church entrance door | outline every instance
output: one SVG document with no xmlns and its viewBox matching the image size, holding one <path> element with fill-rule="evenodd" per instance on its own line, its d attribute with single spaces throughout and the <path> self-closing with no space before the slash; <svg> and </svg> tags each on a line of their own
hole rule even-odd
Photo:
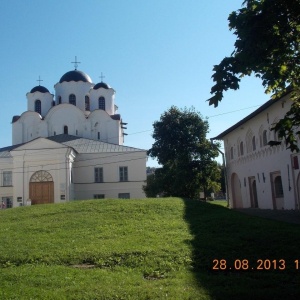
<svg viewBox="0 0 300 300">
<path fill-rule="evenodd" d="M 54 183 L 52 177 L 49 172 L 43 171 L 36 171 L 31 177 L 29 185 L 29 198 L 31 199 L 31 203 L 32 205 L 37 204 L 41 204 L 54 203 Z"/>
</svg>

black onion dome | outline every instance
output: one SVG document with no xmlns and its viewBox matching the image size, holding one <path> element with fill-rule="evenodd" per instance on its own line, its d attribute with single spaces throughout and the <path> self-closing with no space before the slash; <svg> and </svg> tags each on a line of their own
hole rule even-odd
<svg viewBox="0 0 300 300">
<path fill-rule="evenodd" d="M 98 83 L 92 88 L 95 90 L 101 88 L 109 89 L 110 88 L 109 85 L 105 84 L 107 83 L 101 82 L 99 83 Z"/>
<path fill-rule="evenodd" d="M 92 83 L 92 81 L 90 77 L 85 73 L 81 71 L 75 70 L 74 70 L 66 73 L 62 76 L 59 82 L 59 83 L 66 82 L 74 81 L 76 82 L 80 81 Z"/>
<path fill-rule="evenodd" d="M 48 92 L 49 94 L 49 90 L 43 86 L 39 86 L 41 85 L 37 86 L 31 89 L 30 93 L 33 93 L 39 91 L 37 92 L 46 93 Z"/>
</svg>

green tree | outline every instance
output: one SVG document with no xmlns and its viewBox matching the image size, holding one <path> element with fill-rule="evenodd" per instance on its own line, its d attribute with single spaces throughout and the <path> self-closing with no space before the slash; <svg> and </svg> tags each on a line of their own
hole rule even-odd
<svg viewBox="0 0 300 300">
<path fill-rule="evenodd" d="M 206 137 L 209 127 L 207 120 L 203 120 L 200 114 L 193 109 L 186 109 L 181 110 L 173 105 L 171 108 L 162 114 L 159 121 L 154 122 L 153 126 L 154 128 L 153 137 L 155 141 L 148 153 L 149 156 L 156 158 L 163 168 L 156 170 L 154 177 L 149 179 L 152 185 L 159 188 L 161 193 L 167 196 L 178 196 L 192 198 L 198 198 L 201 190 L 207 193 L 213 188 L 218 188 L 217 180 L 219 179 L 220 171 L 214 158 L 218 156 L 218 145 L 213 145 Z"/>
<path fill-rule="evenodd" d="M 229 15 L 229 27 L 237 37 L 234 51 L 229 57 L 225 57 L 219 64 L 214 66 L 213 70 L 214 72 L 212 77 L 215 83 L 211 89 L 212 98 L 208 99 L 210 105 L 218 106 L 218 102 L 222 100 L 224 91 L 231 89 L 235 90 L 239 88 L 239 83 L 242 77 L 253 74 L 257 77 L 261 78 L 266 93 L 273 93 L 273 98 L 280 97 L 289 93 L 293 101 L 291 109 L 277 124 L 273 129 L 279 133 L 279 136 L 284 137 L 288 149 L 299 151 L 296 139 L 294 134 L 299 134 L 298 127 L 300 123 L 300 0 L 245 0 L 241 9 L 233 12 Z"/>
</svg>

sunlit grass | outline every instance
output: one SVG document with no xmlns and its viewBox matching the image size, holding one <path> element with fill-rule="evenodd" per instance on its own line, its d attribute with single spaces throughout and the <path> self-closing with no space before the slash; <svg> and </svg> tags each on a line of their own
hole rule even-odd
<svg viewBox="0 0 300 300">
<path fill-rule="evenodd" d="M 42 205 L 9 209 L 0 212 L 0 299 L 234 299 L 233 296 L 243 299 L 267 299 L 272 291 L 265 287 L 272 285 L 274 290 L 274 297 L 268 299 L 281 299 L 283 291 L 291 300 L 299 296 L 299 274 L 291 264 L 298 256 L 299 250 L 294 246 L 300 244 L 299 226 L 246 216 L 217 205 L 176 198 L 167 199 L 74 201 L 64 204 Z M 274 271 L 256 272 L 212 270 L 214 259 L 227 259 L 228 262 L 244 258 L 254 261 L 259 258 L 279 258 L 284 257 L 289 264 L 284 272 Z"/>
</svg>

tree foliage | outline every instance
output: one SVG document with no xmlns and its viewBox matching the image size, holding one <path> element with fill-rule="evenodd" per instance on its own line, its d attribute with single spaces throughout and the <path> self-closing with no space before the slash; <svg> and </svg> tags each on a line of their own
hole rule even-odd
<svg viewBox="0 0 300 300">
<path fill-rule="evenodd" d="M 203 120 L 200 114 L 193 109 L 186 109 L 181 110 L 173 106 L 170 109 L 162 114 L 159 121 L 154 122 L 153 126 L 154 128 L 153 137 L 155 141 L 148 153 L 149 156 L 156 158 L 163 167 L 156 171 L 154 176 L 148 179 L 148 185 L 144 189 L 147 195 L 151 192 L 158 193 L 162 193 L 167 196 L 178 196 L 192 198 L 198 198 L 200 190 L 207 191 L 213 187 L 216 187 L 216 182 L 221 174 L 216 162 L 213 159 L 218 156 L 218 145 L 212 145 L 206 137 L 209 127 L 207 120 Z"/>
<path fill-rule="evenodd" d="M 218 106 L 218 103 L 222 100 L 224 92 L 230 89 L 238 89 L 241 78 L 247 75 L 254 75 L 262 79 L 262 83 L 266 93 L 272 93 L 274 98 L 283 96 L 290 91 L 293 102 L 291 111 L 274 127 L 274 130 L 279 132 L 280 136 L 285 138 L 287 146 L 292 150 L 299 150 L 297 146 L 294 134 L 297 130 L 300 111 L 300 0 L 245 0 L 241 9 L 233 12 L 229 15 L 229 27 L 237 37 L 234 45 L 235 49 L 229 57 L 225 57 L 220 63 L 213 68 L 214 73 L 212 77 L 215 83 L 211 89 L 212 98 L 208 99 L 210 105 Z"/>
</svg>

